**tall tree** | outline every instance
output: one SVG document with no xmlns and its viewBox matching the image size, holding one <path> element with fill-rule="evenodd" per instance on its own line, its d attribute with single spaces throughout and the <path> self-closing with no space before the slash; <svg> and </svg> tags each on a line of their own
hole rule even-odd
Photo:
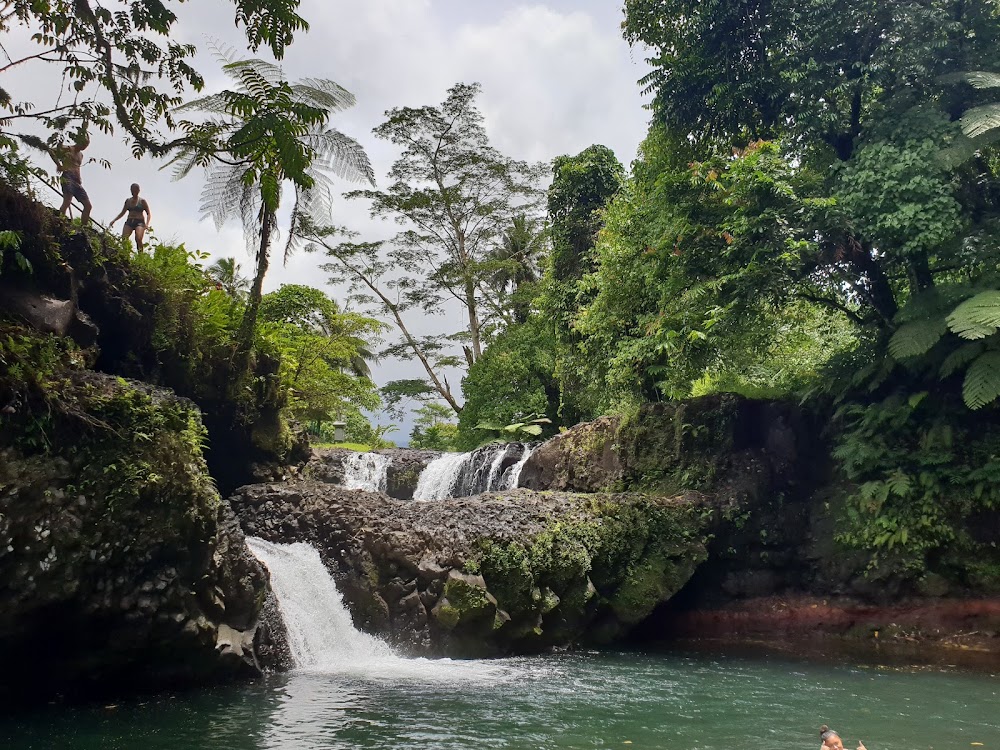
<svg viewBox="0 0 1000 750">
<path fill-rule="evenodd" d="M 456 84 L 441 105 L 389 110 L 386 121 L 374 130 L 377 136 L 403 149 L 390 171 L 391 186 L 385 191 L 367 190 L 347 194 L 349 198 L 370 200 L 372 216 L 395 221 L 406 227 L 388 242 L 332 242 L 335 231 L 300 222 L 299 234 L 324 248 L 331 260 L 327 267 L 335 283 L 347 282 L 360 298 L 391 318 L 401 333 L 401 340 L 385 351 L 388 355 L 415 356 L 422 364 L 433 389 L 457 412 L 462 409 L 442 370 L 448 366 L 468 367 L 482 355 L 488 332 L 504 322 L 506 311 L 489 279 L 495 268 L 491 257 L 518 215 L 533 219 L 538 210 L 541 167 L 506 157 L 490 145 L 480 113 L 475 106 L 479 85 Z M 442 335 L 418 336 L 410 329 L 407 313 L 415 310 L 438 315 L 456 304 L 463 312 L 463 327 Z M 461 344 L 465 357 L 455 356 L 454 345 Z"/>
<path fill-rule="evenodd" d="M 0 86 L 0 124 L 4 129 L 21 120 L 38 120 L 54 131 L 67 130 L 73 122 L 92 122 L 109 133 L 117 122 L 127 134 L 137 156 L 147 152 L 162 156 L 185 139 L 167 140 L 159 128 L 173 129 L 172 111 L 187 89 L 201 90 L 205 81 L 189 61 L 197 48 L 171 40 L 178 18 L 176 9 L 184 0 L 121 0 L 116 10 L 88 0 L 8 0 L 0 3 L 0 35 L 21 25 L 31 32 L 33 51 L 17 59 L 9 58 L 0 67 L 0 76 L 20 68 L 47 66 L 60 69 L 72 92 L 68 97 L 60 89 L 49 102 L 39 99 L 37 87 L 20 94 L 6 85 Z M 279 60 L 296 33 L 309 27 L 297 12 L 300 0 L 232 0 L 236 25 L 244 28 L 251 52 L 265 45 Z M 111 106 L 106 105 L 103 91 L 110 96 Z"/>
<path fill-rule="evenodd" d="M 192 101 L 179 108 L 180 112 L 201 111 L 211 116 L 203 123 L 182 123 L 192 139 L 174 158 L 176 179 L 185 176 L 196 166 L 206 167 L 206 185 L 202 195 L 202 209 L 219 227 L 232 217 L 242 221 L 247 242 L 256 257 L 255 273 L 237 339 L 237 351 L 244 365 L 251 349 L 257 313 L 277 227 L 277 214 L 284 186 L 290 183 L 294 191 L 293 226 L 302 218 L 314 220 L 329 213 L 332 197 L 329 173 L 351 180 L 374 182 L 373 170 L 361 145 L 328 125 L 333 113 L 353 106 L 355 97 L 330 79 L 311 79 L 293 83 L 286 80 L 278 66 L 259 60 L 232 60 L 231 54 L 225 56 L 224 71 L 239 87 Z M 295 234 L 289 232 L 285 250 L 286 260 L 293 247 Z"/>
</svg>

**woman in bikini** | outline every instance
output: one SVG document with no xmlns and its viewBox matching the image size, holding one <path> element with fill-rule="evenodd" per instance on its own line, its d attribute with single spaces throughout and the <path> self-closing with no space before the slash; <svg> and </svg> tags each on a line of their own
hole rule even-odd
<svg viewBox="0 0 1000 750">
<path fill-rule="evenodd" d="M 137 250 L 141 254 L 144 248 L 143 241 L 145 231 L 150 228 L 151 212 L 147 201 L 139 196 L 140 186 L 134 182 L 131 186 L 131 197 L 125 201 L 122 211 L 111 221 L 111 225 L 127 213 L 128 217 L 123 225 L 122 237 L 126 238 L 134 231 Z"/>
</svg>

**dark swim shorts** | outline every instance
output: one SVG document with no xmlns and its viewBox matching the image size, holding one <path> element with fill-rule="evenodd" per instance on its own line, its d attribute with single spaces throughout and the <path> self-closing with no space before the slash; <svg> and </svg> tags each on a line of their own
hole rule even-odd
<svg viewBox="0 0 1000 750">
<path fill-rule="evenodd" d="M 130 228 L 135 229 L 141 226 L 145 228 L 146 225 L 144 219 L 140 218 L 135 219 L 127 219 L 124 225 Z"/>
<path fill-rule="evenodd" d="M 63 172 L 61 176 L 61 181 L 62 193 L 64 197 L 70 195 L 80 201 L 85 202 L 89 200 L 89 197 L 81 182 L 80 174 L 71 172 Z"/>
</svg>

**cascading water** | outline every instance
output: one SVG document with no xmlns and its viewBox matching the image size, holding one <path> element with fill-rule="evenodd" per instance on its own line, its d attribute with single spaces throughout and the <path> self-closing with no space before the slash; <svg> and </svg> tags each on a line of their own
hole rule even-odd
<svg viewBox="0 0 1000 750">
<path fill-rule="evenodd" d="M 525 445 L 522 457 L 518 461 L 509 471 L 507 485 L 504 489 L 514 489 L 518 487 L 521 472 L 524 466 L 535 450 L 536 446 Z"/>
<path fill-rule="evenodd" d="M 391 649 L 383 642 L 354 628 L 351 617 L 331 576 L 323 564 L 317 550 L 308 543 L 276 544 L 248 536 L 247 543 L 251 551 L 270 571 L 272 588 L 277 598 L 287 631 L 292 658 L 297 668 L 339 672 L 348 670 L 359 661 L 379 661 L 393 656 Z"/>
<path fill-rule="evenodd" d="M 387 470 L 392 458 L 388 456 L 376 453 L 363 453 L 353 452 L 344 459 L 344 472 L 343 487 L 347 489 L 358 489 L 376 492 L 385 491 L 387 483 Z"/>
<path fill-rule="evenodd" d="M 441 500 L 452 496 L 452 490 L 466 463 L 470 461 L 472 454 L 446 453 L 432 461 L 425 467 L 419 476 L 417 486 L 414 492 L 414 500 Z"/>
<path fill-rule="evenodd" d="M 358 676 L 370 679 L 436 681 L 504 681 L 512 675 L 511 669 L 500 665 L 490 666 L 474 661 L 458 662 L 447 659 L 430 660 L 422 658 L 409 659 L 397 656 L 384 641 L 356 629 L 334 580 L 324 565 L 317 550 L 307 543 L 278 544 L 247 536 L 246 541 L 250 550 L 269 571 L 271 583 L 288 635 L 289 646 L 296 669 L 302 671 Z"/>
<path fill-rule="evenodd" d="M 420 475 L 414 495 L 414 500 L 439 500 L 451 497 L 462 497 L 487 492 L 516 488 L 522 468 L 533 450 L 531 446 L 519 442 L 486 446 L 469 453 L 447 453 L 428 464 Z"/>
</svg>

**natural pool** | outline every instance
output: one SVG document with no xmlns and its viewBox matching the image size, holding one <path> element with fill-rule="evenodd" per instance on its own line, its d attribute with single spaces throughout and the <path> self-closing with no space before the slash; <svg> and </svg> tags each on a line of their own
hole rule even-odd
<svg viewBox="0 0 1000 750">
<path fill-rule="evenodd" d="M 748 746 L 780 750 L 818 749 L 815 728 L 826 722 L 842 731 L 848 750 L 861 738 L 871 750 L 913 750 L 917 748 L 1000 748 L 1000 676 L 848 664 L 832 666 L 793 659 L 686 653 L 604 652 L 478 662 L 383 661 L 367 676 L 363 664 L 348 674 L 301 672 L 269 677 L 250 684 L 120 703 L 116 707 L 56 708 L 0 720 L 0 746 L 10 750 L 138 748 L 142 750 L 195 748 L 234 749 L 379 748 L 644 748 L 726 750 Z"/>
</svg>

